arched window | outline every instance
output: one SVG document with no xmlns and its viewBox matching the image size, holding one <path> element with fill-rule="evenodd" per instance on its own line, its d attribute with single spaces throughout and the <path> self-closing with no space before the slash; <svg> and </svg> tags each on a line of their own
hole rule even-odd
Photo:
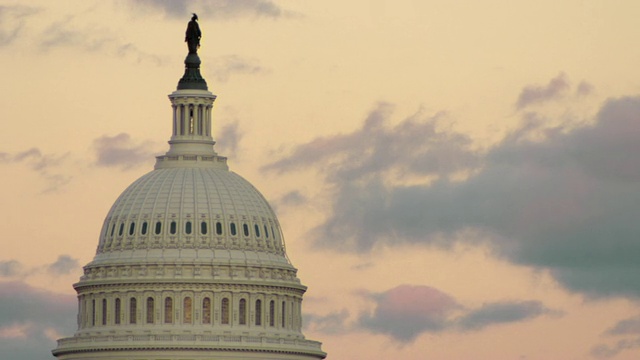
<svg viewBox="0 0 640 360">
<path fill-rule="evenodd" d="M 146 235 L 147 233 L 148 228 L 148 224 L 147 221 L 144 221 L 142 224 L 141 229 L 141 233 L 142 235 Z"/>
<path fill-rule="evenodd" d="M 149 324 L 153 324 L 154 322 L 154 300 L 152 297 L 148 297 L 147 300 L 146 323 Z"/>
<path fill-rule="evenodd" d="M 185 225 L 185 233 L 188 234 L 188 235 L 192 233 L 192 223 L 191 221 L 187 221 Z"/>
<path fill-rule="evenodd" d="M 235 236 L 237 234 L 236 225 L 236 224 L 232 222 L 230 225 L 230 231 L 232 236 Z"/>
<path fill-rule="evenodd" d="M 106 299 L 102 299 L 102 325 L 106 325 L 107 323 L 107 301 Z"/>
<path fill-rule="evenodd" d="M 162 226 L 161 222 L 159 221 L 157 221 L 155 225 L 155 234 L 157 235 L 161 234 Z"/>
<path fill-rule="evenodd" d="M 282 301 L 281 323 L 281 327 L 284 328 L 285 328 L 286 320 L 286 309 L 285 305 L 286 305 L 285 301 Z"/>
<path fill-rule="evenodd" d="M 201 224 L 200 231 L 202 235 L 206 235 L 207 233 L 207 223 L 204 221 L 202 221 Z"/>
<path fill-rule="evenodd" d="M 276 326 L 275 325 L 275 302 L 272 300 L 271 299 L 269 306 L 269 325 L 272 327 Z"/>
<path fill-rule="evenodd" d="M 246 318 L 247 314 L 246 307 L 246 300 L 244 299 L 240 299 L 239 304 L 239 324 L 242 325 L 246 325 Z"/>
<path fill-rule="evenodd" d="M 137 299 L 132 297 L 130 300 L 129 307 L 129 323 L 132 324 L 136 324 L 137 322 Z"/>
<path fill-rule="evenodd" d="M 114 313 L 114 323 L 117 325 L 121 323 L 120 321 L 121 315 L 121 300 L 118 298 L 116 298 L 114 308 L 115 306 Z"/>
<path fill-rule="evenodd" d="M 111 233 L 110 231 L 110 236 L 113 236 L 114 234 L 116 224 L 114 224 L 116 223 L 112 224 Z"/>
<path fill-rule="evenodd" d="M 135 222 L 131 222 L 129 229 L 129 234 L 130 236 L 134 234 L 135 230 Z"/>
<path fill-rule="evenodd" d="M 221 304 L 221 324 L 229 324 L 229 317 L 230 319 L 229 312 L 229 299 L 227 298 L 223 298 Z"/>
<path fill-rule="evenodd" d="M 257 299 L 255 303 L 255 325 L 257 326 L 261 326 L 262 320 L 262 303 L 260 299 Z"/>
<path fill-rule="evenodd" d="M 96 314 L 96 308 L 95 299 L 92 299 L 92 314 L 91 325 L 94 326 L 95 326 Z"/>
<path fill-rule="evenodd" d="M 194 107 L 192 106 L 190 106 L 189 111 L 189 134 L 193 134 L 194 132 Z"/>
<path fill-rule="evenodd" d="M 192 306 L 192 301 L 191 297 L 185 297 L 183 301 L 183 323 L 190 324 L 192 323 L 192 311 L 193 313 Z"/>
<path fill-rule="evenodd" d="M 118 235 L 118 236 L 122 236 L 124 231 L 124 223 L 121 223 L 119 228 Z"/>
<path fill-rule="evenodd" d="M 269 234 L 267 228 L 266 224 L 265 226 L 264 224 L 264 229 L 265 237 L 268 238 L 269 238 Z"/>
<path fill-rule="evenodd" d="M 222 223 L 220 222 L 216 222 L 216 234 L 218 235 L 222 235 Z"/>
<path fill-rule="evenodd" d="M 177 226 L 175 221 L 172 221 L 170 224 L 170 234 L 174 235 L 175 233 L 176 235 L 177 230 Z"/>
<path fill-rule="evenodd" d="M 173 323 L 173 299 L 170 297 L 166 297 L 165 300 L 164 319 L 164 323 L 168 324 Z"/>
<path fill-rule="evenodd" d="M 184 105 L 181 105 L 180 108 L 180 126 L 179 133 L 180 135 L 184 135 L 184 131 L 185 127 L 184 125 L 185 115 L 185 110 Z"/>
<path fill-rule="evenodd" d="M 255 224 L 254 227 L 254 229 L 256 237 L 260 237 L 260 230 L 259 225 Z"/>
<path fill-rule="evenodd" d="M 249 228 L 247 224 L 243 224 L 243 228 L 244 236 L 249 236 Z"/>
<path fill-rule="evenodd" d="M 209 297 L 205 297 L 203 300 L 202 307 L 202 320 L 203 324 L 210 324 L 211 322 L 211 301 Z"/>
</svg>

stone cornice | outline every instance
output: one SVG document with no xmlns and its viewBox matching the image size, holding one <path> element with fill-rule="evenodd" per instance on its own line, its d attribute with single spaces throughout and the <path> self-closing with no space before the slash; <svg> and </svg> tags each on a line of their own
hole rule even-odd
<svg viewBox="0 0 640 360">
<path fill-rule="evenodd" d="M 316 341 L 301 339 L 291 339 L 251 336 L 197 335 L 109 335 L 107 336 L 80 336 L 62 339 L 58 340 L 58 348 L 52 352 L 56 356 L 73 353 L 103 352 L 110 351 L 170 351 L 174 350 L 183 351 L 230 351 L 276 353 L 312 356 L 322 360 L 327 356 L 321 349 L 321 343 Z"/>
</svg>

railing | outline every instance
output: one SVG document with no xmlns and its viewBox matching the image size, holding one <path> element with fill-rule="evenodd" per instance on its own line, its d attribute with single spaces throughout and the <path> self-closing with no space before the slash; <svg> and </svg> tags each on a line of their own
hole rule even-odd
<svg viewBox="0 0 640 360">
<path fill-rule="evenodd" d="M 269 346 L 269 344 L 286 345 L 298 348 L 303 348 L 316 351 L 321 351 L 321 343 L 313 340 L 276 338 L 270 337 L 248 336 L 220 335 L 141 335 L 138 334 L 134 335 L 109 335 L 81 336 L 59 339 L 58 342 L 58 347 L 73 347 L 75 344 L 85 346 L 88 344 L 93 344 L 101 346 L 123 346 L 126 341 L 131 345 L 152 345 L 165 346 L 169 344 L 180 346 L 180 342 L 189 343 L 183 345 L 194 345 L 198 347 L 207 346 L 239 346 L 251 344 L 260 344 Z"/>
</svg>

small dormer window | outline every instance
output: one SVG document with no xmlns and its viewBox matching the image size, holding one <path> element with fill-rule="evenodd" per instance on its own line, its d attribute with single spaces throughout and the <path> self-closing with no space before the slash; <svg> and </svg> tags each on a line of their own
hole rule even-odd
<svg viewBox="0 0 640 360">
<path fill-rule="evenodd" d="M 188 234 L 188 235 L 192 233 L 192 223 L 191 221 L 187 221 L 185 225 L 185 233 Z"/>
<path fill-rule="evenodd" d="M 146 235 L 147 233 L 148 224 L 147 221 L 144 221 L 142 224 L 141 229 L 141 233 L 142 235 Z"/>
<path fill-rule="evenodd" d="M 133 222 L 130 224 L 129 231 L 130 232 L 128 232 L 131 237 L 134 234 L 135 230 L 135 222 Z"/>
<path fill-rule="evenodd" d="M 172 221 L 170 224 L 170 234 L 174 235 L 175 233 L 176 235 L 177 229 L 177 225 L 175 221 Z"/>
<path fill-rule="evenodd" d="M 243 224 L 243 230 L 244 236 L 249 236 L 249 226 L 247 224 Z"/>
<path fill-rule="evenodd" d="M 162 225 L 160 221 L 157 221 L 155 225 L 155 234 L 157 235 L 161 234 L 162 229 Z"/>
<path fill-rule="evenodd" d="M 237 233 L 236 224 L 232 222 L 231 224 L 230 222 L 230 231 L 232 236 L 235 236 Z"/>
<path fill-rule="evenodd" d="M 207 224 L 204 220 L 203 222 L 202 220 L 201 225 L 200 231 L 202 235 L 206 235 L 208 231 L 207 226 Z"/>
<path fill-rule="evenodd" d="M 221 222 L 217 222 L 216 225 L 216 234 L 218 235 L 222 235 L 222 224 Z"/>
<path fill-rule="evenodd" d="M 122 236 L 124 231 L 124 223 L 121 223 L 119 228 L 118 235 L 118 236 Z"/>
<path fill-rule="evenodd" d="M 258 225 L 256 224 L 254 227 L 255 232 L 255 236 L 258 237 L 260 237 L 260 229 Z"/>
</svg>

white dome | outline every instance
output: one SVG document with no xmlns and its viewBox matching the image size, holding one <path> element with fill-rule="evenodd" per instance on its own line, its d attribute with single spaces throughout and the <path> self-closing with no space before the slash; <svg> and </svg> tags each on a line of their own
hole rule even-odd
<svg viewBox="0 0 640 360">
<path fill-rule="evenodd" d="M 105 219 L 94 264 L 111 261 L 115 258 L 154 261 L 162 260 L 173 261 L 177 258 L 184 260 L 200 259 L 204 261 L 253 260 L 288 264 L 278 222 L 274 212 L 260 192 L 242 177 L 223 168 L 209 167 L 174 167 L 157 169 L 141 177 L 128 187 L 115 202 Z"/>
<path fill-rule="evenodd" d="M 199 58 L 190 53 L 185 62 L 187 67 L 179 89 L 170 95 L 173 117 L 169 152 L 157 158 L 155 169 L 136 180 L 117 199 L 105 218 L 94 259 L 84 267 L 84 274 L 74 287 L 78 295 L 78 329 L 72 337 L 60 339 L 53 354 L 61 360 L 95 360 L 106 359 L 139 360 L 177 358 L 188 360 L 223 359 L 314 360 L 326 358 L 319 342 L 305 339 L 302 333 L 302 298 L 306 288 L 297 277 L 297 271 L 288 260 L 278 220 L 262 194 L 242 177 L 228 170 L 225 157 L 218 156 L 212 147 L 215 143 L 211 135 L 211 110 L 216 96 L 206 90 L 206 84 L 199 74 Z"/>
</svg>

